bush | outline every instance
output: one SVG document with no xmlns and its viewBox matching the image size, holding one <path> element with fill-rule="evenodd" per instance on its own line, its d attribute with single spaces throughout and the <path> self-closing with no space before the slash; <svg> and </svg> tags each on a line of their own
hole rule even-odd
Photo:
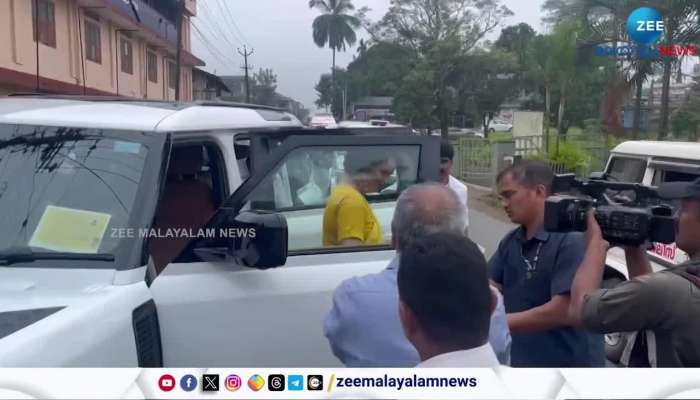
<svg viewBox="0 0 700 400">
<path fill-rule="evenodd" d="M 586 169 L 588 166 L 590 161 L 590 157 L 584 149 L 572 142 L 566 142 L 560 141 L 559 152 L 556 152 L 556 146 L 551 146 L 549 153 L 549 160 L 554 163 L 559 164 L 567 170 L 572 172 L 576 172 L 582 169 Z"/>
</svg>

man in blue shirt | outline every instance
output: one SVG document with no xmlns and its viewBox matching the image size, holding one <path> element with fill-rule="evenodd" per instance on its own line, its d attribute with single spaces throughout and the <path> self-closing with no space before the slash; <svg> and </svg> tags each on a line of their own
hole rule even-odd
<svg viewBox="0 0 700 400">
<path fill-rule="evenodd" d="M 515 367 L 604 367 L 604 348 L 602 336 L 589 334 L 575 328 L 568 315 L 572 282 L 585 250 L 582 233 L 548 233 L 543 229 L 545 200 L 550 193 L 553 176 L 551 169 L 543 162 L 525 161 L 505 169 L 498 177 L 498 193 L 506 212 L 511 220 L 521 226 L 508 234 L 500 243 L 496 252 L 490 261 L 491 279 L 502 288 L 509 327 L 512 334 L 511 363 Z"/>
<path fill-rule="evenodd" d="M 383 272 L 345 280 L 335 291 L 332 309 L 325 318 L 323 328 L 334 354 L 348 367 L 415 367 L 421 360 L 415 348 L 405 337 L 399 317 L 399 303 L 397 279 L 399 260 L 397 255 Z M 431 233 L 443 232 L 464 235 L 466 224 L 466 211 L 464 206 L 450 189 L 438 184 L 414 185 L 403 192 L 397 203 L 392 224 L 392 239 L 394 247 L 399 253 L 417 239 Z M 496 308 L 491 318 L 489 341 L 501 363 L 508 363 L 510 340 L 502 299 L 495 288 L 492 292 Z"/>
</svg>

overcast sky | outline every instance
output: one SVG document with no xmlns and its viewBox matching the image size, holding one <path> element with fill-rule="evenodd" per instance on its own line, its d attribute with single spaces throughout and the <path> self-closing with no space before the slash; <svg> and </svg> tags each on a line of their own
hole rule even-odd
<svg viewBox="0 0 700 400">
<path fill-rule="evenodd" d="M 314 102 L 317 97 L 314 87 L 322 73 L 330 72 L 332 60 L 331 50 L 318 48 L 312 41 L 312 22 L 319 12 L 308 8 L 308 0 L 198 0 L 198 17 L 193 21 L 200 31 L 192 30 L 193 52 L 207 63 L 206 70 L 221 75 L 242 75 L 243 57 L 238 54 L 235 48 L 246 44 L 255 50 L 249 61 L 256 71 L 260 68 L 271 68 L 278 76 L 278 92 L 302 102 L 307 108 L 315 109 Z M 525 21 L 538 31 L 542 31 L 540 7 L 544 0 L 502 0 L 516 14 L 507 20 L 505 25 L 513 25 Z M 356 8 L 367 6 L 373 10 L 370 16 L 374 21 L 380 19 L 388 9 L 390 0 L 353 0 Z M 337 55 L 337 65 L 344 68 L 351 60 L 357 49 L 353 48 Z M 490 38 L 494 40 L 499 36 L 497 31 Z M 360 37 L 367 36 L 362 32 L 357 32 Z"/>
</svg>

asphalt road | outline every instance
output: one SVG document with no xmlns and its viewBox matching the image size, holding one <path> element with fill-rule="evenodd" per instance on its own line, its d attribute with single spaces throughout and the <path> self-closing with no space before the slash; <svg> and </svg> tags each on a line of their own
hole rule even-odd
<svg viewBox="0 0 700 400">
<path fill-rule="evenodd" d="M 515 227 L 515 225 L 503 222 L 484 213 L 470 208 L 469 217 L 469 237 L 478 244 L 485 248 L 485 254 L 488 260 L 491 257 L 497 248 L 499 243 L 504 236 Z"/>
</svg>

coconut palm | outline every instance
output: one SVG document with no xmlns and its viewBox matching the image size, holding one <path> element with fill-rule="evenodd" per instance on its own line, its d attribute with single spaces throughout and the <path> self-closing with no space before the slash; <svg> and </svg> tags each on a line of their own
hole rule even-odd
<svg viewBox="0 0 700 400">
<path fill-rule="evenodd" d="M 332 51 L 333 56 L 332 67 L 332 87 L 335 92 L 336 51 L 345 51 L 347 47 L 352 46 L 356 43 L 357 39 L 355 30 L 360 27 L 361 23 L 360 19 L 355 16 L 348 13 L 356 9 L 350 0 L 309 0 L 309 7 L 318 9 L 322 14 L 315 18 L 313 22 L 313 39 L 316 45 L 320 47 L 324 47 L 328 46 Z"/>
</svg>

